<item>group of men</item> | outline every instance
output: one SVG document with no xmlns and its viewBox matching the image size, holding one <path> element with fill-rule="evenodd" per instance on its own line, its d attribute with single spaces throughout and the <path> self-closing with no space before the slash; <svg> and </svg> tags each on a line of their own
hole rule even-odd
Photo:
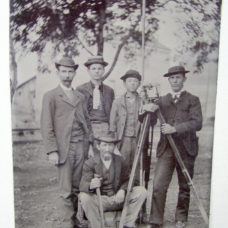
<svg viewBox="0 0 228 228">
<path fill-rule="evenodd" d="M 171 67 L 164 76 L 168 78 L 172 91 L 165 96 L 161 97 L 157 103 L 144 104 L 137 91 L 141 82 L 141 75 L 136 70 L 129 70 L 121 78 L 126 89 L 126 93 L 115 100 L 113 89 L 103 83 L 105 68 L 108 64 L 101 56 L 92 56 L 84 63 L 91 80 L 73 90 L 72 85 L 78 66 L 70 57 L 64 56 L 60 61 L 56 63 L 57 73 L 60 81 L 58 87 L 46 93 L 43 98 L 43 104 L 41 118 L 41 130 L 48 160 L 57 167 L 59 180 L 58 197 L 54 203 L 57 205 L 56 218 L 51 227 L 56 228 L 70 228 L 84 226 L 84 218 L 88 219 L 89 227 L 98 228 L 102 227 L 101 221 L 100 202 L 104 211 L 122 210 L 137 144 L 138 135 L 140 127 L 140 120 L 139 116 L 149 112 L 152 116 L 151 121 L 152 126 L 156 123 L 156 113 L 159 108 L 167 123 L 161 125 L 161 134 L 157 150 L 158 159 L 155 172 L 151 214 L 148 222 L 151 228 L 162 227 L 167 190 L 175 168 L 177 170 L 179 187 L 178 201 L 176 211 L 176 227 L 185 227 L 187 220 L 190 195 L 190 189 L 175 158 L 171 147 L 166 137 L 167 134 L 171 134 L 180 152 L 181 157 L 192 178 L 193 176 L 194 162 L 198 152 L 198 139 L 195 132 L 202 128 L 202 117 L 200 101 L 197 97 L 184 90 L 184 84 L 187 72 L 183 66 Z M 126 217 L 124 221 L 124 228 L 136 227 L 136 221 L 140 210 L 147 196 L 146 188 L 138 184 L 139 173 L 137 169 L 134 185 L 130 194 L 130 198 Z M 96 194 L 96 189 L 100 189 L 101 197 Z"/>
</svg>

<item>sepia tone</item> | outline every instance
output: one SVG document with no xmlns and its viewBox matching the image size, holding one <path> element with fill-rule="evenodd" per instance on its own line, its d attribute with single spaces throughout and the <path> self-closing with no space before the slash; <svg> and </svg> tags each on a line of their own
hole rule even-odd
<svg viewBox="0 0 228 228">
<path fill-rule="evenodd" d="M 163 77 L 170 67 L 177 65 L 182 65 L 191 72 L 187 76 L 185 89 L 200 98 L 203 116 L 203 128 L 197 134 L 199 138 L 199 152 L 195 165 L 193 182 L 208 215 L 210 208 L 210 194 L 213 139 L 217 82 L 218 56 L 221 0 L 185 1 L 146 1 L 145 30 L 145 53 L 141 51 L 142 35 L 142 1 L 63 1 L 33 1 L 23 2 L 15 0 L 11 0 L 10 25 L 10 71 L 12 115 L 13 155 L 15 214 L 15 228 L 30 227 L 44 228 L 49 226 L 49 219 L 55 209 L 52 204 L 56 196 L 54 191 L 57 185 L 56 168 L 48 163 L 40 131 L 40 119 L 42 98 L 45 92 L 54 88 L 58 85 L 58 78 L 56 74 L 55 64 L 63 54 L 71 56 L 79 66 L 73 84 L 74 88 L 90 80 L 84 64 L 90 55 L 102 55 L 109 64 L 106 70 L 105 83 L 114 89 L 116 99 L 126 91 L 120 78 L 128 69 L 134 69 L 140 72 L 144 71 L 144 83 L 151 83 L 160 87 L 160 95 L 166 95 L 170 90 L 167 79 Z M 163 227 L 174 227 L 175 220 L 174 216 L 178 191 L 177 177 L 175 172 L 168 192 Z M 206 227 L 193 195 L 191 195 L 191 199 L 187 227 L 201 228 Z M 160 125 L 158 121 L 154 129 L 154 136 L 150 169 L 151 173 L 149 185 L 152 185 L 152 179 L 156 162 L 156 148 L 160 135 Z M 150 227 L 145 224 L 141 224 L 137 227 Z"/>
</svg>

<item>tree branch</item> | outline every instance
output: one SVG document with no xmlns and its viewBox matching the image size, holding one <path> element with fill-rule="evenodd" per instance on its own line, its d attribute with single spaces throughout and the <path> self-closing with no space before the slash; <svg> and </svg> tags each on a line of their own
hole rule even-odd
<svg viewBox="0 0 228 228">
<path fill-rule="evenodd" d="M 120 53 L 123 47 L 126 43 L 129 38 L 130 38 L 131 34 L 130 31 L 129 33 L 118 46 L 116 53 L 114 57 L 114 59 L 109 70 L 108 71 L 103 77 L 102 80 L 104 81 L 110 74 L 113 70 L 115 66 L 118 59 Z"/>
<path fill-rule="evenodd" d="M 138 17 L 138 19 L 135 24 L 129 31 L 127 35 L 123 38 L 121 43 L 119 44 L 116 52 L 112 63 L 110 69 L 106 72 L 102 79 L 103 82 L 109 75 L 110 75 L 114 68 L 116 64 L 121 51 L 123 47 L 126 43 L 127 41 L 131 36 L 135 29 L 139 23 L 140 19 L 140 17 Z"/>
<path fill-rule="evenodd" d="M 89 54 L 93 56 L 94 55 L 85 45 L 78 36 L 77 38 L 78 40 L 81 45 Z"/>
</svg>

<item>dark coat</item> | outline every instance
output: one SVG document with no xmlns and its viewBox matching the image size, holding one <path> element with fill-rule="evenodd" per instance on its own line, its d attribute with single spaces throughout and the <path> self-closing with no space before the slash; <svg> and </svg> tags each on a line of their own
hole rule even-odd
<svg viewBox="0 0 228 228">
<path fill-rule="evenodd" d="M 48 153 L 55 151 L 59 152 L 59 163 L 65 163 L 69 149 L 70 140 L 73 121 L 75 116 L 82 126 L 85 132 L 87 138 L 91 138 L 92 131 L 91 130 L 91 126 L 88 115 L 86 109 L 83 105 L 84 96 L 78 92 L 75 92 L 75 100 L 71 101 L 66 95 L 63 90 L 59 85 L 58 87 L 46 93 L 43 98 L 43 101 L 41 117 L 41 131 L 46 151 Z"/>
<path fill-rule="evenodd" d="M 103 164 L 100 158 L 100 155 L 96 153 L 95 156 L 90 158 L 84 163 L 82 177 L 80 184 L 80 191 L 83 192 L 91 193 L 90 189 L 89 189 L 91 181 L 94 177 L 95 173 L 102 177 L 102 170 Z M 122 165 L 122 159 L 120 156 L 114 155 L 113 154 L 114 170 L 114 175 L 113 188 L 116 193 L 119 189 L 121 189 L 126 190 L 127 188 L 130 172 L 130 170 L 126 170 Z"/>
<path fill-rule="evenodd" d="M 177 132 L 172 135 L 175 142 L 179 150 L 185 149 L 189 155 L 194 156 L 198 155 L 198 138 L 195 132 L 201 130 L 202 126 L 202 116 L 201 105 L 198 97 L 193 95 L 188 92 L 184 91 L 181 95 L 177 103 L 174 103 L 173 99 L 171 94 L 167 94 L 166 96 L 161 97 L 159 105 L 162 113 L 167 123 L 175 127 Z M 165 135 L 161 134 L 160 140 L 158 144 L 157 151 L 157 156 L 160 157 L 165 150 L 167 145 L 168 141 Z"/>
<path fill-rule="evenodd" d="M 112 105 L 114 98 L 114 93 L 113 89 L 108 86 L 104 84 L 102 84 L 103 87 L 101 99 L 103 99 L 102 102 L 104 105 L 104 110 L 106 115 L 109 121 L 110 115 L 110 113 Z M 90 96 L 94 95 L 93 94 L 92 82 L 90 81 L 88 82 L 83 84 L 77 87 L 76 90 L 83 94 L 85 97 L 85 101 L 88 108 L 88 103 Z"/>
</svg>

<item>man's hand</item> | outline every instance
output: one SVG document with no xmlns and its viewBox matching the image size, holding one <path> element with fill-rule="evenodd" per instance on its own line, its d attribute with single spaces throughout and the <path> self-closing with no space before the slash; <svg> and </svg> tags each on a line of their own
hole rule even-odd
<svg viewBox="0 0 228 228">
<path fill-rule="evenodd" d="M 48 160 L 51 164 L 56 165 L 57 165 L 59 160 L 59 156 L 57 152 L 53 152 L 49 154 L 48 155 Z"/>
<path fill-rule="evenodd" d="M 122 189 L 121 189 L 116 193 L 115 197 L 115 201 L 118 203 L 120 203 L 124 202 L 125 195 L 125 191 Z"/>
<path fill-rule="evenodd" d="M 159 106 L 153 103 L 147 103 L 149 104 L 144 104 L 143 107 L 143 111 L 150 112 L 155 112 L 159 107 Z"/>
<path fill-rule="evenodd" d="M 92 179 L 90 184 L 90 188 L 91 190 L 94 189 L 102 187 L 101 186 L 101 178 L 96 177 Z"/>
<path fill-rule="evenodd" d="M 161 132 L 164 134 L 171 134 L 176 133 L 176 128 L 175 127 L 170 125 L 166 123 L 165 123 L 161 125 Z"/>
</svg>

